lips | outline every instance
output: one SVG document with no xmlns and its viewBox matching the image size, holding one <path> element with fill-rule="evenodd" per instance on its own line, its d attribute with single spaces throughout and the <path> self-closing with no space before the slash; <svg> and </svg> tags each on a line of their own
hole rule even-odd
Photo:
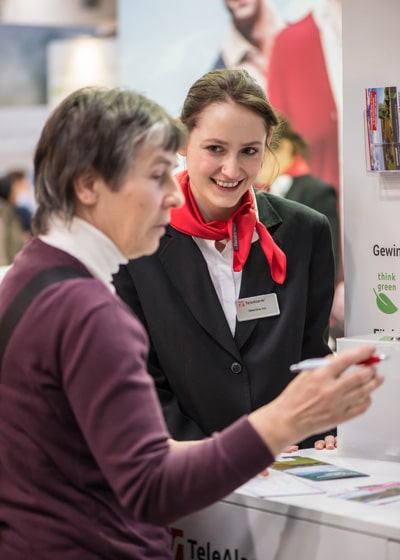
<svg viewBox="0 0 400 560">
<path fill-rule="evenodd" d="M 215 184 L 220 187 L 229 189 L 233 189 L 237 187 L 238 187 L 241 182 L 242 181 L 228 182 L 222 181 L 214 179 L 212 179 Z"/>
</svg>

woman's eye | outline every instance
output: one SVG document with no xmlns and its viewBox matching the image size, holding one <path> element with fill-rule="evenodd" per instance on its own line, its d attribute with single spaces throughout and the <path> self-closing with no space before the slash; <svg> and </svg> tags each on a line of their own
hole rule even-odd
<svg viewBox="0 0 400 560">
<path fill-rule="evenodd" d="M 214 153 L 218 153 L 223 149 L 219 146 L 215 145 L 212 145 L 207 147 L 207 150 Z"/>
<path fill-rule="evenodd" d="M 167 174 L 165 173 L 157 173 L 152 175 L 152 179 L 156 181 L 161 183 L 162 182 L 165 180 Z"/>
<path fill-rule="evenodd" d="M 247 155 L 252 155 L 256 154 L 258 150 L 254 149 L 256 148 L 250 147 L 248 147 L 244 149 L 244 153 L 249 154 Z"/>
</svg>

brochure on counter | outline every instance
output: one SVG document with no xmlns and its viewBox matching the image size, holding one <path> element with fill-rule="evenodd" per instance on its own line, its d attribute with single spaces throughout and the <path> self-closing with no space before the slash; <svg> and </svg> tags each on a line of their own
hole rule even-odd
<svg viewBox="0 0 400 560">
<path fill-rule="evenodd" d="M 267 476 L 260 475 L 252 479 L 236 490 L 240 493 L 265 498 L 325 493 L 325 491 L 312 483 L 322 481 L 358 477 L 367 477 L 367 474 L 341 467 L 312 458 L 306 457 L 299 455 L 282 455 L 269 467 Z M 295 476 L 286 476 L 288 473 Z"/>
<path fill-rule="evenodd" d="M 343 467 L 338 466 L 312 458 L 300 456 L 284 456 L 277 459 L 271 466 L 271 468 L 282 472 L 313 481 L 325 481 L 345 478 L 362 477 L 366 477 L 370 475 Z"/>
<path fill-rule="evenodd" d="M 296 454 L 281 454 L 269 468 L 267 476 L 258 475 L 237 489 L 237 493 L 264 498 L 264 499 L 277 497 L 298 496 L 309 494 L 326 494 L 325 490 L 317 482 L 362 477 L 369 477 L 370 475 L 362 472 L 328 463 L 317 459 Z M 334 494 L 328 494 L 329 498 L 336 498 L 365 504 L 378 505 L 384 505 L 400 501 L 400 481 L 355 486 Z"/>
<path fill-rule="evenodd" d="M 310 494 L 319 494 L 325 492 L 321 489 L 317 488 L 306 482 L 294 477 L 289 477 L 281 473 L 269 469 L 267 476 L 260 475 L 250 480 L 235 491 L 243 494 L 266 498 L 290 496 Z"/>
<path fill-rule="evenodd" d="M 396 501 L 400 501 L 400 482 L 390 482 L 388 483 L 376 484 L 374 485 L 357 487 L 338 494 L 331 495 L 330 497 L 332 497 L 374 505 L 384 505 Z"/>
</svg>

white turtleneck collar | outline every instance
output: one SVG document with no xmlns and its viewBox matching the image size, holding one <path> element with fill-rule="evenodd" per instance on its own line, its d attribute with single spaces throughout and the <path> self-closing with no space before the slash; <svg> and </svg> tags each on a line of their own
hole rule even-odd
<svg viewBox="0 0 400 560">
<path fill-rule="evenodd" d="M 127 260 L 110 238 L 86 221 L 74 216 L 72 221 L 67 223 L 59 217 L 54 217 L 51 221 L 49 229 L 46 235 L 38 236 L 42 241 L 68 253 L 82 262 L 93 275 L 100 280 L 115 294 L 115 289 L 112 283 L 112 275 L 118 271 L 119 265 L 127 262 Z"/>
</svg>

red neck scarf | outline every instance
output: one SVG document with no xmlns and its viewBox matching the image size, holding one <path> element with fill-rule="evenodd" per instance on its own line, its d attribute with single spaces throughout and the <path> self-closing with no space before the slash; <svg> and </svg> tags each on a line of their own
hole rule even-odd
<svg viewBox="0 0 400 560">
<path fill-rule="evenodd" d="M 246 192 L 243 197 L 241 206 L 231 214 L 228 221 L 216 220 L 205 223 L 197 207 L 191 191 L 187 171 L 177 173 L 176 177 L 181 186 L 185 199 L 185 203 L 182 207 L 171 210 L 171 226 L 185 234 L 205 239 L 214 240 L 230 239 L 234 250 L 233 263 L 233 270 L 238 271 L 242 270 L 250 251 L 254 227 L 259 235 L 261 245 L 270 267 L 272 279 L 282 285 L 286 276 L 286 257 L 282 250 L 276 245 L 272 237 L 265 226 L 257 220 L 254 199 L 250 191 Z"/>
<path fill-rule="evenodd" d="M 310 168 L 307 162 L 302 158 L 298 155 L 296 155 L 292 163 L 286 171 L 281 174 L 288 175 L 292 177 L 296 177 L 308 174 L 310 173 Z"/>
</svg>

